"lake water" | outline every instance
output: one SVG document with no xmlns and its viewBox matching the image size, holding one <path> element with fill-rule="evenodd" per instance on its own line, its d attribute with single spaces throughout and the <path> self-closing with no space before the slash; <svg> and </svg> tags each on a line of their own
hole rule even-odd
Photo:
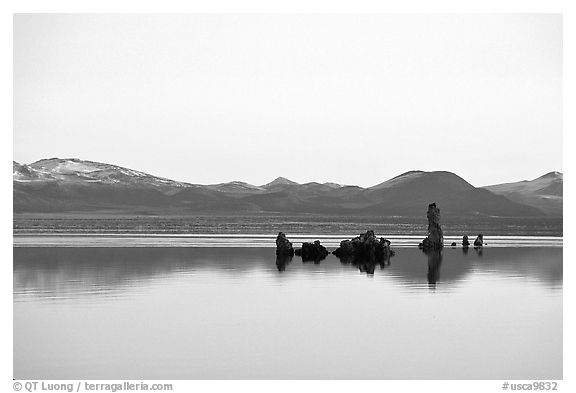
<svg viewBox="0 0 576 393">
<path fill-rule="evenodd" d="M 102 247 L 105 237 L 80 237 L 78 243 L 71 243 L 69 238 L 59 242 L 57 237 L 14 237 L 14 377 L 18 379 L 500 379 L 562 379 L 562 298 L 563 276 L 561 239 L 485 239 L 490 244 L 481 251 L 446 248 L 441 253 L 428 255 L 398 239 L 395 256 L 384 265 L 346 264 L 331 255 L 321 263 L 304 263 L 298 256 L 289 261 L 278 261 L 268 241 L 224 241 L 225 248 L 202 240 L 174 247 L 151 236 L 129 243 L 120 240 Z"/>
</svg>

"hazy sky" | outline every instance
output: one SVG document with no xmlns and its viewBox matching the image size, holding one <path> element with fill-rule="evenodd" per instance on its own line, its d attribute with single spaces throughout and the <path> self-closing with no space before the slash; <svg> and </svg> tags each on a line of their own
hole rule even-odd
<svg viewBox="0 0 576 393">
<path fill-rule="evenodd" d="M 411 169 L 453 171 L 476 186 L 534 178 L 562 167 L 562 20 L 560 15 L 193 15 L 46 15 L 16 15 L 14 19 L 14 160 L 26 163 L 49 157 L 73 157 L 116 164 L 195 184 L 239 180 L 261 185 L 280 175 L 299 182 L 324 181 L 371 186 Z"/>
</svg>

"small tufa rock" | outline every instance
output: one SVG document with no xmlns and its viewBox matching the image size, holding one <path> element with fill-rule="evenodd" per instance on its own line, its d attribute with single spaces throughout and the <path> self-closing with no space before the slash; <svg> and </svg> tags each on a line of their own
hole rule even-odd
<svg viewBox="0 0 576 393">
<path fill-rule="evenodd" d="M 277 245 L 276 254 L 278 255 L 288 256 L 292 256 L 294 255 L 294 251 L 291 241 L 290 243 L 283 232 L 279 232 L 279 233 L 276 239 L 276 247 Z"/>
<path fill-rule="evenodd" d="M 483 239 L 483 235 L 481 234 L 479 234 L 474 242 L 474 248 L 483 247 L 484 244 Z"/>
<path fill-rule="evenodd" d="M 307 243 L 309 242 L 302 243 L 302 248 L 295 249 L 295 254 L 302 257 L 302 261 L 319 261 L 325 259 L 329 253 L 325 247 L 321 245 L 320 241 L 317 240 L 312 243 Z"/>
<path fill-rule="evenodd" d="M 452 246 L 453 248 L 457 246 L 456 242 L 452 242 L 451 244 L 451 248 Z"/>
<path fill-rule="evenodd" d="M 391 244 L 389 240 L 383 238 L 377 239 L 373 231 L 369 230 L 350 240 L 344 240 L 340 242 L 340 247 L 333 252 L 334 255 L 338 257 L 350 257 L 361 258 L 369 260 L 384 260 L 395 254 L 390 248 Z"/>
<path fill-rule="evenodd" d="M 341 263 L 346 264 L 351 264 L 358 267 L 360 271 L 373 276 L 377 264 L 382 268 L 390 265 L 390 259 L 395 253 L 390 248 L 390 241 L 383 238 L 377 239 L 373 231 L 370 230 L 350 240 L 344 240 L 340 243 L 340 247 L 332 253 L 339 258 Z"/>
</svg>

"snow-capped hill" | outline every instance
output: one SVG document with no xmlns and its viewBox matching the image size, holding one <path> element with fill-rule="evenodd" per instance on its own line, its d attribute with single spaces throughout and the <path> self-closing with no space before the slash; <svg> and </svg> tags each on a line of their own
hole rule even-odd
<svg viewBox="0 0 576 393">
<path fill-rule="evenodd" d="M 517 193 L 524 194 L 530 194 L 542 196 L 556 196 L 561 197 L 563 194 L 563 174 L 559 172 L 551 172 L 532 180 L 526 180 L 518 182 L 494 185 L 483 187 L 493 192 L 503 194 Z"/>
<path fill-rule="evenodd" d="M 553 171 L 539 177 L 538 179 L 558 179 L 563 180 L 563 173 L 555 171 Z"/>
<path fill-rule="evenodd" d="M 63 159 L 58 158 L 42 159 L 27 166 L 36 171 L 49 174 L 52 178 L 62 182 L 77 183 L 97 183 L 127 185 L 138 185 L 167 186 L 165 185 L 181 187 L 187 186 L 187 184 L 160 177 L 151 175 L 138 171 L 114 165 L 72 158 Z"/>
<path fill-rule="evenodd" d="M 13 180 L 20 182 L 29 182 L 47 180 L 54 180 L 50 173 L 45 171 L 37 170 L 25 164 L 21 164 L 17 162 L 13 161 Z"/>
<path fill-rule="evenodd" d="M 498 184 L 484 187 L 486 189 L 497 194 L 502 195 L 512 200 L 532 206 L 536 207 L 548 214 L 555 215 L 562 215 L 563 209 L 563 174 L 560 172 L 550 172 L 532 180 L 527 180 L 511 183 Z"/>
</svg>

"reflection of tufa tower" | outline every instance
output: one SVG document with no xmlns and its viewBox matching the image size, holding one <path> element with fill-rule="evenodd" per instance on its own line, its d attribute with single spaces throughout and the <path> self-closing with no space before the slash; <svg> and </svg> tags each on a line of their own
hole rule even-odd
<svg viewBox="0 0 576 393">
<path fill-rule="evenodd" d="M 443 235 L 442 230 L 440 226 L 440 209 L 436 207 L 436 203 L 433 203 L 428 206 L 427 218 L 428 220 L 428 237 L 423 240 L 422 245 L 423 250 L 438 250 L 443 248 Z"/>
<path fill-rule="evenodd" d="M 428 272 L 427 276 L 429 288 L 436 288 L 436 285 L 440 278 L 440 268 L 442 261 L 442 255 L 441 251 L 437 250 L 433 250 L 426 253 L 428 257 Z"/>
</svg>

